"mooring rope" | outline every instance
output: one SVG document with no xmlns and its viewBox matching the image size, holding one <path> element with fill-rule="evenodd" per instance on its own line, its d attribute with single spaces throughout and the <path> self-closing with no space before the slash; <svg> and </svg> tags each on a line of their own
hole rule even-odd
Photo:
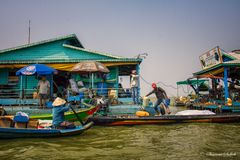
<svg viewBox="0 0 240 160">
<path fill-rule="evenodd" d="M 151 86 L 151 83 L 147 81 L 140 75 L 140 78 L 146 83 Z"/>
<path fill-rule="evenodd" d="M 171 86 L 173 85 L 168 85 L 160 81 L 155 84 L 161 84 L 165 86 L 165 87 L 172 88 L 176 90 L 177 90 L 177 87 Z M 151 86 L 152 83 L 151 83 L 146 80 L 140 75 L 140 78 L 146 83 Z"/>
<path fill-rule="evenodd" d="M 183 86 L 178 87 L 180 88 L 175 87 L 172 85 L 164 84 L 166 83 L 160 81 L 155 84 L 161 84 L 166 87 L 169 88 L 176 89 L 174 90 L 181 89 L 182 89 L 183 92 L 188 94 L 189 92 L 185 90 Z M 145 79 L 140 75 L 140 78 L 147 84 L 151 86 L 152 83 L 151 83 Z"/>
</svg>

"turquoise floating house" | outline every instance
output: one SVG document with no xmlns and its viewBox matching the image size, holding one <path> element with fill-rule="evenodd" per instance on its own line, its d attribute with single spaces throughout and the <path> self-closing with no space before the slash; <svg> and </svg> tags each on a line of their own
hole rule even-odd
<svg viewBox="0 0 240 160">
<path fill-rule="evenodd" d="M 0 50 L 0 105 L 17 105 L 37 103 L 37 99 L 33 99 L 33 92 L 35 92 L 38 81 L 38 76 L 28 76 L 20 78 L 16 76 L 16 71 L 25 66 L 30 64 L 34 64 L 38 63 L 47 65 L 54 68 L 60 72 L 56 75 L 54 75 L 54 81 L 49 76 L 48 79 L 51 83 L 52 89 L 51 87 L 52 95 L 55 91 L 55 86 L 59 86 L 62 81 L 62 78 L 67 74 L 75 64 L 82 61 L 91 60 L 97 61 L 102 63 L 109 68 L 110 72 L 106 77 L 106 81 L 109 88 L 112 88 L 118 90 L 119 82 L 119 76 L 130 76 L 132 70 L 137 70 L 137 73 L 139 73 L 139 66 L 142 61 L 142 58 L 129 58 L 103 53 L 92 51 L 84 48 L 80 41 L 78 39 L 75 34 L 69 35 L 20 46 L 7 49 Z M 89 78 L 87 77 L 81 76 L 77 74 L 72 74 L 73 78 L 78 81 L 80 80 L 88 86 Z M 97 83 L 103 80 L 97 74 L 94 79 L 94 85 L 97 86 Z M 24 95 L 21 94 L 22 90 L 26 91 Z"/>
<path fill-rule="evenodd" d="M 235 50 L 231 52 L 226 52 L 217 46 L 211 50 L 203 54 L 199 57 L 202 68 L 202 70 L 192 74 L 197 80 L 203 78 L 208 78 L 210 83 L 209 86 L 209 93 L 208 97 L 202 98 L 202 102 L 205 103 L 209 100 L 212 100 L 214 104 L 204 106 L 205 109 L 215 109 L 213 110 L 219 109 L 219 103 L 221 111 L 236 112 L 240 112 L 240 84 L 239 86 L 240 78 L 240 50 Z M 205 104 L 196 104 L 195 107 L 203 107 Z"/>
<path fill-rule="evenodd" d="M 236 80 L 240 81 L 240 50 L 236 50 L 229 53 L 226 52 L 217 46 L 211 50 L 203 54 L 199 57 L 202 67 L 203 70 L 200 71 L 192 74 L 195 76 L 200 77 L 212 77 L 216 76 L 218 77 L 222 77 L 224 84 L 224 97 L 226 101 L 229 96 L 228 86 L 229 81 L 227 80 L 231 79 L 232 81 Z M 212 85 L 213 84 L 212 88 L 216 88 L 214 80 L 213 79 Z"/>
</svg>

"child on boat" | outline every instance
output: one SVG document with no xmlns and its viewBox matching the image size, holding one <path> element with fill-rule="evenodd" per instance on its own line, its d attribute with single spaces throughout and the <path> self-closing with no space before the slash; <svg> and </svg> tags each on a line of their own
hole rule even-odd
<svg viewBox="0 0 240 160">
<path fill-rule="evenodd" d="M 58 97 L 57 97 L 53 103 L 52 105 L 53 107 L 52 111 L 53 117 L 53 127 L 59 129 L 68 129 L 75 128 L 74 124 L 69 122 L 65 121 L 64 114 L 66 112 L 70 109 L 69 108 L 68 106 L 65 106 L 66 102 L 65 100 Z"/>
</svg>

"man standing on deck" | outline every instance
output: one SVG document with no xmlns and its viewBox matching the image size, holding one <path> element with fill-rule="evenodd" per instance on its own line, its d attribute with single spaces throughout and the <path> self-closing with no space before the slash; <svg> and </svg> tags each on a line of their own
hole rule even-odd
<svg viewBox="0 0 240 160">
<path fill-rule="evenodd" d="M 130 81 L 131 86 L 132 96 L 134 104 L 138 104 L 139 103 L 138 98 L 139 100 L 138 95 L 138 87 L 139 75 L 136 74 L 136 70 L 132 70 L 131 79 L 131 83 Z"/>
<path fill-rule="evenodd" d="M 159 106 L 162 102 L 164 104 L 167 109 L 168 114 L 170 114 L 170 111 L 167 104 L 165 104 L 165 101 L 168 100 L 168 97 L 165 91 L 165 90 L 160 87 L 156 87 L 158 86 L 154 83 L 152 83 L 152 86 L 153 90 L 149 93 L 146 95 L 146 97 L 154 93 L 155 93 L 157 100 L 154 105 L 154 108 L 157 113 L 157 115 L 161 115 L 160 114 L 158 110 L 158 104 Z"/>
<path fill-rule="evenodd" d="M 38 83 L 38 87 L 37 87 L 39 94 L 40 108 L 44 108 L 46 105 L 46 101 L 48 98 L 48 96 L 50 92 L 50 84 L 48 80 L 47 81 L 45 76 L 44 75 Z"/>
</svg>

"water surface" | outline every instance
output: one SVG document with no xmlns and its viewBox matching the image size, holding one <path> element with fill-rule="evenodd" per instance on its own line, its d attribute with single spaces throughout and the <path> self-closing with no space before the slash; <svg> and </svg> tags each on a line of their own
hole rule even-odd
<svg viewBox="0 0 240 160">
<path fill-rule="evenodd" d="M 95 126 L 81 135 L 61 138 L 39 139 L 24 139 L 0 140 L 0 159 L 20 159 L 24 160 L 37 159 L 87 159 L 105 159 L 103 160 L 114 159 L 120 160 L 127 159 L 129 160 L 134 159 L 154 160 L 155 159 L 194 159 L 198 160 L 207 159 L 240 159 L 240 124 L 215 124 L 193 123 L 191 124 L 157 125 L 135 126 L 129 127 L 125 126 L 111 127 L 103 127 Z"/>
</svg>

